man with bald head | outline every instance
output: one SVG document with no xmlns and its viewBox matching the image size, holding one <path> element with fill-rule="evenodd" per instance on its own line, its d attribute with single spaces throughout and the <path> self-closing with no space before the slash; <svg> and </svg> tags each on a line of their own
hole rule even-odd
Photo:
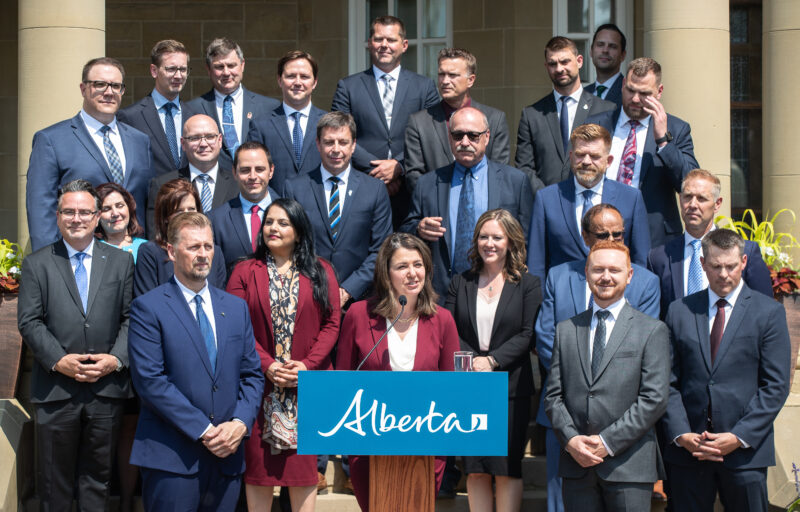
<svg viewBox="0 0 800 512">
<path fill-rule="evenodd" d="M 189 118 L 184 124 L 181 145 L 189 164 L 178 170 L 161 175 L 151 180 L 147 208 L 147 233 L 151 240 L 155 235 L 154 213 L 156 197 L 161 186 L 172 179 L 181 178 L 192 182 L 200 195 L 204 214 L 239 195 L 239 190 L 230 168 L 222 165 L 219 160 L 222 147 L 222 136 L 214 119 L 204 114 L 198 114 Z"/>
<path fill-rule="evenodd" d="M 413 194 L 410 213 L 400 229 L 419 236 L 428 242 L 432 252 L 434 264 L 433 285 L 441 300 L 445 296 L 450 279 L 455 274 L 467 270 L 470 266 L 466 255 L 471 244 L 474 227 L 480 215 L 490 209 L 503 208 L 509 211 L 521 224 L 525 233 L 529 229 L 532 208 L 533 192 L 529 181 L 524 173 L 510 166 L 489 160 L 485 154 L 491 135 L 486 115 L 471 106 L 457 110 L 451 117 L 449 125 L 449 141 L 455 162 L 420 177 Z"/>
</svg>

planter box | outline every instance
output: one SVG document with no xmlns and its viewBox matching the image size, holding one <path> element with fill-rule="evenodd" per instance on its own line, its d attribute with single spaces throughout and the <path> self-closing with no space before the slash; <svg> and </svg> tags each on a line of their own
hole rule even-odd
<svg viewBox="0 0 800 512">
<path fill-rule="evenodd" d="M 788 328 L 791 340 L 791 355 L 792 367 L 790 383 L 793 383 L 796 370 L 800 365 L 800 360 L 798 360 L 798 352 L 800 348 L 800 293 L 787 296 L 783 296 L 779 300 L 784 306 L 786 313 Z"/>
<path fill-rule="evenodd" d="M 15 395 L 21 363 L 22 339 L 17 327 L 17 294 L 4 293 L 0 295 L 0 399 L 12 399 Z"/>
</svg>

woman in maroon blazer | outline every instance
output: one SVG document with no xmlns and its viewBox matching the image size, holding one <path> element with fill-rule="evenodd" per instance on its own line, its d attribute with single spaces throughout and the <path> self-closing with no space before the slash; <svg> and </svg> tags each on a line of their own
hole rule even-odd
<svg viewBox="0 0 800 512">
<path fill-rule="evenodd" d="M 248 303 L 262 369 L 267 377 L 262 408 L 245 447 L 246 465 L 245 479 L 248 510 L 271 510 L 273 486 L 288 487 L 293 512 L 314 511 L 317 479 L 316 455 L 297 455 L 297 371 L 331 369 L 330 353 L 337 340 L 340 322 L 339 288 L 332 266 L 315 256 L 310 222 L 299 203 L 288 199 L 277 199 L 265 211 L 262 226 L 262 235 L 253 258 L 243 261 L 235 267 L 227 286 L 229 292 L 242 298 Z"/>
<path fill-rule="evenodd" d="M 459 349 L 458 335 L 454 321 L 450 313 L 436 304 L 437 296 L 432 287 L 432 259 L 428 246 L 417 237 L 404 233 L 394 233 L 383 242 L 376 259 L 374 284 L 375 292 L 373 298 L 353 304 L 344 318 L 339 342 L 336 368 L 340 370 L 354 370 L 386 331 L 390 323 L 400 315 L 394 327 L 364 363 L 361 369 L 379 371 L 454 371 L 454 352 Z M 350 465 L 352 484 L 361 509 L 367 512 L 369 501 L 369 457 L 350 456 Z M 437 492 L 441 483 L 446 458 L 436 458 L 435 465 Z M 407 303 L 401 314 L 400 296 L 405 296 Z"/>
</svg>

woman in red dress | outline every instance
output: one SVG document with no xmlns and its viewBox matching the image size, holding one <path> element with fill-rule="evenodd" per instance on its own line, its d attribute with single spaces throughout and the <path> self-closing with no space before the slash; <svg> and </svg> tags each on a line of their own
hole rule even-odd
<svg viewBox="0 0 800 512">
<path fill-rule="evenodd" d="M 262 226 L 262 235 L 253 258 L 243 261 L 235 267 L 227 286 L 229 292 L 242 298 L 248 303 L 263 371 L 267 378 L 262 409 L 245 447 L 246 469 L 244 478 L 249 511 L 270 511 L 272 506 L 273 486 L 288 486 L 292 510 L 296 512 L 314 511 L 317 479 L 316 455 L 297 455 L 297 379 L 299 370 L 331 370 L 330 353 L 338 338 L 340 319 L 339 288 L 332 266 L 315 255 L 310 222 L 299 203 L 288 199 L 277 199 L 265 211 Z"/>
</svg>

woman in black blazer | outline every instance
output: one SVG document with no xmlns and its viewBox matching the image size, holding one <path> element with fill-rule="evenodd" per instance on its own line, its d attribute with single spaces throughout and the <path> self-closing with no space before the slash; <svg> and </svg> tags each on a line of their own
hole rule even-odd
<svg viewBox="0 0 800 512">
<path fill-rule="evenodd" d="M 474 352 L 473 371 L 508 371 L 509 448 L 506 457 L 464 457 L 470 510 L 493 510 L 492 477 L 496 478 L 496 511 L 519 511 L 521 504 L 523 486 L 521 467 L 530 412 L 530 404 L 534 389 L 530 352 L 533 340 L 534 321 L 542 300 L 541 284 L 538 278 L 527 273 L 525 239 L 521 226 L 507 210 L 495 209 L 481 215 L 476 225 L 469 257 L 473 268 L 452 278 L 445 306 L 453 314 L 459 334 L 461 349 Z"/>
</svg>

